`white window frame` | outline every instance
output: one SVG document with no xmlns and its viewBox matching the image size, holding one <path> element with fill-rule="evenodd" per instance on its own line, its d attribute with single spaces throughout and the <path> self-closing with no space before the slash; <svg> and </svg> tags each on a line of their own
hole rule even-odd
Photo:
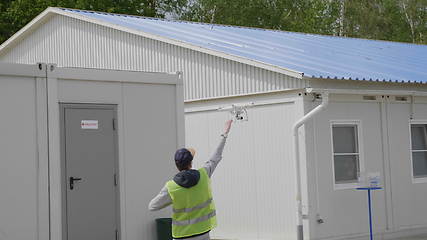
<svg viewBox="0 0 427 240">
<path fill-rule="evenodd" d="M 412 148 L 412 125 L 417 124 L 426 124 L 427 126 L 427 120 L 411 120 L 409 123 L 409 145 L 410 163 L 410 172 L 413 184 L 422 183 L 427 183 L 427 176 L 421 177 L 415 177 L 414 174 L 413 167 L 414 169 L 413 162 L 413 151 L 415 151 Z M 416 151 L 425 151 L 423 150 L 415 150 Z"/>
<path fill-rule="evenodd" d="M 360 187 L 360 174 L 365 171 L 364 160 L 363 138 L 362 131 L 362 122 L 359 120 L 330 120 L 330 135 L 332 167 L 332 174 L 333 178 L 332 178 L 334 190 L 353 189 L 359 187 Z M 359 167 L 358 178 L 356 182 L 346 183 L 336 183 L 335 178 L 335 161 L 334 159 L 335 155 L 333 143 L 333 126 L 337 125 L 353 125 L 357 126 L 357 138 L 359 161 Z"/>
</svg>

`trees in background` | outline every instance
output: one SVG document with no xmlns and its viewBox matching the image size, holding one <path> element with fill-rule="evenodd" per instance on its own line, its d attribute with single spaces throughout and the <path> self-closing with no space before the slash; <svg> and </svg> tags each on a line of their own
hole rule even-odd
<svg viewBox="0 0 427 240">
<path fill-rule="evenodd" d="M 4 41 L 43 11 L 50 6 L 72 8 L 125 14 L 146 16 L 151 17 L 159 17 L 161 18 L 168 14 L 172 14 L 177 11 L 184 9 L 187 4 L 187 0 L 1 0 L 0 5 L 0 43 Z"/>
<path fill-rule="evenodd" d="M 182 15 L 181 18 L 186 20 L 215 23 L 244 26 L 282 30 L 304 32 L 326 34 L 336 35 L 338 28 L 337 19 L 339 8 L 339 1 L 311 0 L 296 1 L 292 0 L 235 0 L 231 1 L 223 0 L 199 0 L 194 2 L 189 11 Z"/>
<path fill-rule="evenodd" d="M 0 42 L 4 41 L 42 11 L 49 6 L 56 6 L 119 13 L 157 17 L 163 17 L 186 20 L 213 23 L 254 27 L 331 35 L 418 43 L 427 44 L 427 0 L 290 0 L 3 0 L 0 4 Z"/>
<path fill-rule="evenodd" d="M 347 0 L 345 5 L 344 31 L 346 36 L 396 41 L 419 43 L 427 44 L 427 0 Z"/>
<path fill-rule="evenodd" d="M 181 16 L 184 19 L 196 21 L 266 28 L 282 30 L 332 35 L 385 40 L 427 44 L 427 0 L 300 0 L 296 1 L 290 0 L 200 0 L 194 1 L 189 11 Z"/>
</svg>

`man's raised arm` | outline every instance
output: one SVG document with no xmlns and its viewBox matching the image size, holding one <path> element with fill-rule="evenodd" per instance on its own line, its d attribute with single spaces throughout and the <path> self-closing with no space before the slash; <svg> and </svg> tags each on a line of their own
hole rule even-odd
<svg viewBox="0 0 427 240">
<path fill-rule="evenodd" d="M 207 171 L 209 177 L 211 177 L 218 164 L 221 160 L 222 158 L 222 154 L 226 141 L 229 132 L 233 121 L 232 120 L 228 120 L 225 124 L 224 132 L 225 133 L 221 134 L 221 139 L 215 151 L 208 161 L 205 163 L 204 167 Z"/>
</svg>

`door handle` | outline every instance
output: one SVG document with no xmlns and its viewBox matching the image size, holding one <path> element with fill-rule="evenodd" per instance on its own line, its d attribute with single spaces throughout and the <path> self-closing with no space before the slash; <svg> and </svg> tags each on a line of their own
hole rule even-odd
<svg viewBox="0 0 427 240">
<path fill-rule="evenodd" d="M 80 181 L 83 179 L 81 178 L 77 178 L 71 177 L 69 178 L 70 190 L 73 190 L 74 188 L 74 182 L 76 181 Z"/>
</svg>

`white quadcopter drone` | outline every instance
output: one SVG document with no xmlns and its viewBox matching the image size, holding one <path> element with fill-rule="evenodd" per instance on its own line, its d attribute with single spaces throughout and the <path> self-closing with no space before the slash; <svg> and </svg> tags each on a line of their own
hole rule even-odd
<svg viewBox="0 0 427 240">
<path fill-rule="evenodd" d="M 218 111 L 229 111 L 230 113 L 236 121 L 248 121 L 248 117 L 247 110 L 248 107 L 252 107 L 254 104 L 255 103 L 250 103 L 248 104 L 239 106 L 234 104 L 230 106 L 226 107 L 220 107 L 219 106 Z"/>
</svg>

